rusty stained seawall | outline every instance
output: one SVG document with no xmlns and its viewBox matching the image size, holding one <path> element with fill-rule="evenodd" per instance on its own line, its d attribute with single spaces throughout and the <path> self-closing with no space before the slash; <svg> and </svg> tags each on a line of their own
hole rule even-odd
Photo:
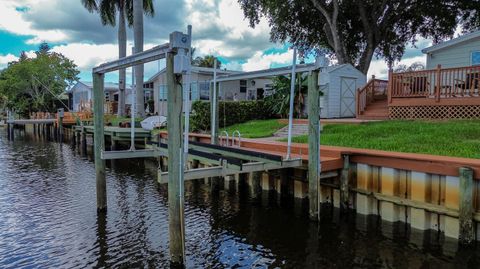
<svg viewBox="0 0 480 269">
<path fill-rule="evenodd" d="M 390 222 L 401 222 L 408 223 L 413 229 L 422 230 L 434 230 L 444 233 L 446 237 L 459 239 L 459 219 L 455 216 L 459 209 L 460 181 L 458 176 L 449 176 L 385 167 L 381 167 L 359 163 L 351 163 L 351 174 L 349 183 L 350 191 L 349 202 L 350 208 L 355 209 L 358 215 L 379 215 L 382 220 Z M 325 184 L 320 184 L 319 197 L 321 203 L 330 203 L 339 208 L 340 194 L 338 188 L 338 178 Z M 480 183 L 474 179 L 473 201 L 474 215 L 480 214 Z M 431 206 L 432 210 L 421 209 L 415 206 L 402 205 L 402 201 L 409 200 L 415 203 Z M 446 211 L 454 213 L 443 214 L 433 213 L 436 208 L 442 208 Z M 476 240 L 480 242 L 480 225 L 476 222 Z M 390 197 L 394 202 L 376 198 L 380 197 Z"/>
<path fill-rule="evenodd" d="M 356 210 L 357 214 L 364 215 L 378 215 L 383 220 L 389 222 L 401 222 L 409 224 L 412 229 L 424 231 L 429 230 L 439 231 L 447 237 L 458 239 L 460 230 L 458 215 L 460 196 L 459 186 L 460 180 L 458 176 L 449 176 L 384 167 L 358 163 L 351 163 L 349 186 L 350 190 L 349 207 Z M 279 171 L 261 172 L 260 184 L 263 191 L 274 191 L 280 194 L 285 192 L 299 199 L 308 198 L 308 192 L 307 169 L 292 169 L 288 172 L 287 181 L 282 181 Z M 324 180 L 323 179 L 319 189 L 320 204 L 331 204 L 336 207 L 340 208 L 340 192 L 338 187 L 340 176 Z M 476 216 L 480 216 L 480 183 L 474 179 L 473 204 Z M 393 202 L 377 199 L 376 194 L 382 197 L 390 197 L 386 200 L 408 200 L 418 204 L 431 205 L 432 210 L 421 209 L 416 206 L 403 205 L 399 202 Z M 480 224 L 476 223 L 476 240 L 480 242 Z M 251 187 L 253 186 L 252 175 L 246 175 L 246 183 Z M 431 212 L 439 208 L 444 208 L 447 214 Z"/>
</svg>

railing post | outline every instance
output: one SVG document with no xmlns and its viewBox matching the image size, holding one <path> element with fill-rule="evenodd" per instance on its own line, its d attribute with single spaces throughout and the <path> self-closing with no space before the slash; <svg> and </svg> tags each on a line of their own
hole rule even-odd
<svg viewBox="0 0 480 269">
<path fill-rule="evenodd" d="M 388 103 L 392 103 L 392 89 L 394 81 L 393 80 L 393 73 L 392 69 L 389 69 L 388 75 L 388 79 L 387 92 Z"/>
<path fill-rule="evenodd" d="M 436 79 L 435 94 L 436 102 L 438 102 L 440 101 L 441 85 L 441 66 L 439 63 L 437 66 L 436 75 Z"/>
</svg>

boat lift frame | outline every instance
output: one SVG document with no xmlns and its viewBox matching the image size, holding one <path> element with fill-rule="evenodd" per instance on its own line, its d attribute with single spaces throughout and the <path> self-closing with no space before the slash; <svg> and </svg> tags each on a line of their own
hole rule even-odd
<svg viewBox="0 0 480 269">
<path fill-rule="evenodd" d="M 188 103 L 183 100 L 184 90 L 186 95 L 189 91 L 182 88 L 182 84 L 189 81 L 190 60 L 186 61 L 180 56 L 188 56 L 191 48 L 191 26 L 188 26 L 188 34 L 174 32 L 170 34 L 170 42 L 136 54 L 97 66 L 92 70 L 93 80 L 94 126 L 94 151 L 96 175 L 97 209 L 100 213 L 107 210 L 107 200 L 105 160 L 113 159 L 141 158 L 167 156 L 169 173 L 159 172 L 159 182 L 168 182 L 170 259 L 173 264 L 184 264 L 185 259 L 184 210 L 183 202 L 184 196 L 184 181 L 195 178 L 223 176 L 236 173 L 257 172 L 273 169 L 289 168 L 302 166 L 302 159 L 292 159 L 284 160 L 279 156 L 251 151 L 243 149 L 191 142 L 188 139 L 188 128 L 185 132 L 182 123 L 182 104 L 188 109 Z M 167 122 L 168 137 L 167 144 L 159 143 L 149 149 L 141 150 L 132 149 L 123 151 L 105 151 L 104 124 L 104 78 L 106 73 L 154 61 L 166 58 L 166 74 L 168 103 Z M 201 160 L 216 165 L 215 167 L 194 169 L 185 171 L 185 159 Z M 216 140 L 218 135 L 217 130 L 213 130 L 212 142 Z M 212 102 L 217 103 L 216 97 Z M 214 90 L 214 96 L 218 96 Z"/>
</svg>

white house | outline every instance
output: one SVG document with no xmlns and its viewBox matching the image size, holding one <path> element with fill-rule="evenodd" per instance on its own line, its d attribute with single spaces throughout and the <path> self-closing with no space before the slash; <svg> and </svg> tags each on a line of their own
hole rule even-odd
<svg viewBox="0 0 480 269">
<path fill-rule="evenodd" d="M 465 66 L 480 65 L 480 30 L 446 41 L 436 44 L 421 51 L 427 55 L 426 64 L 426 69 L 434 69 L 440 64 L 442 68 L 465 67 Z"/>
<path fill-rule="evenodd" d="M 72 95 L 72 111 L 76 112 L 80 110 L 80 103 L 88 103 L 92 100 L 93 96 L 93 82 L 78 81 L 74 86 L 67 91 L 69 93 Z M 105 82 L 104 87 L 105 101 L 118 101 L 118 83 Z M 131 92 L 131 85 L 126 85 L 126 93 Z M 126 100 L 126 104 L 131 104 L 131 99 L 127 95 Z"/>
<path fill-rule="evenodd" d="M 324 94 L 320 99 L 321 113 L 321 118 L 340 118 L 355 117 L 356 107 L 356 102 L 355 97 L 356 89 L 363 87 L 366 83 L 366 76 L 361 72 L 349 64 L 343 64 L 341 65 L 329 66 L 323 69 L 319 76 L 319 82 L 320 88 Z M 245 94 L 240 96 L 240 98 L 251 96 L 255 99 L 260 99 L 269 94 L 272 87 L 271 82 L 271 77 L 289 75 L 291 71 L 291 66 L 274 68 L 262 70 L 240 73 L 219 77 L 220 86 L 220 93 L 225 89 L 229 89 L 230 85 L 235 85 L 242 81 L 246 81 L 246 85 L 251 87 L 244 90 Z M 311 70 L 316 69 L 315 64 L 300 64 L 296 66 L 297 74 L 306 74 Z M 308 109 L 308 102 L 305 102 L 304 114 Z M 304 95 L 305 101 L 309 97 Z"/>
<path fill-rule="evenodd" d="M 210 92 L 210 84 L 213 79 L 214 69 L 211 68 L 192 66 L 191 69 L 191 101 L 200 100 L 209 100 Z M 163 69 L 157 73 L 144 83 L 145 87 L 153 89 L 153 95 L 155 107 L 154 112 L 159 115 L 166 115 L 167 111 L 167 103 L 166 72 L 167 70 Z M 234 71 L 217 69 L 217 75 L 219 76 L 237 73 L 239 71 Z M 219 97 L 223 97 L 221 93 Z M 240 91 L 240 86 L 238 86 L 238 87 Z"/>
</svg>

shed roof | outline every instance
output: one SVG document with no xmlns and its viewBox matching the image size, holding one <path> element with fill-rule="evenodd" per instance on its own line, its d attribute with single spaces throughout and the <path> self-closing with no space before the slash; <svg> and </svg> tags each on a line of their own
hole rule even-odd
<svg viewBox="0 0 480 269">
<path fill-rule="evenodd" d="M 430 53 L 435 51 L 453 46 L 463 42 L 471 40 L 476 38 L 480 38 L 480 30 L 476 31 L 472 32 L 447 41 L 442 42 L 432 46 L 422 49 L 423 54 L 424 53 Z"/>
<path fill-rule="evenodd" d="M 219 82 L 236 80 L 266 78 L 284 75 L 289 75 L 291 72 L 292 66 L 285 66 L 287 67 L 272 68 L 268 69 L 245 72 L 223 76 L 218 77 L 217 80 Z M 308 72 L 317 69 L 316 65 L 313 63 L 308 64 L 300 64 L 296 65 L 296 73 Z M 338 65 L 326 66 L 326 72 L 330 73 L 345 67 L 350 66 L 356 70 L 361 73 L 361 72 L 349 64 L 342 64 Z"/>
</svg>

